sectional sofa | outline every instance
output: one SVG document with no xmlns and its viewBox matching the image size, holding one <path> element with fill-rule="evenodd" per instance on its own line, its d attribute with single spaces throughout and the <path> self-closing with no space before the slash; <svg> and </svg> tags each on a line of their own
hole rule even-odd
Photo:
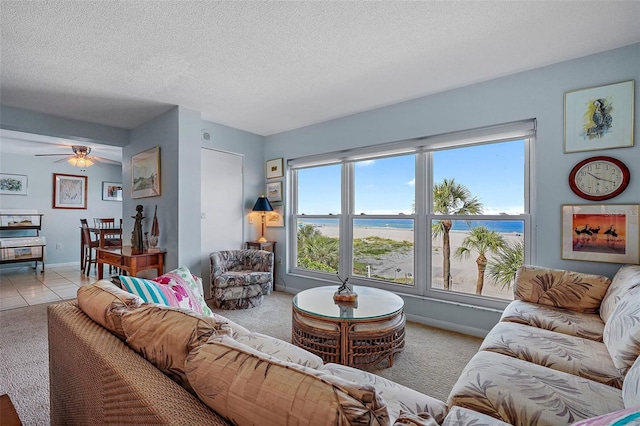
<svg viewBox="0 0 640 426">
<path fill-rule="evenodd" d="M 183 270 L 169 279 L 159 279 L 149 287 L 168 294 L 160 303 L 144 302 L 150 291 L 125 291 L 104 280 L 79 289 L 77 301 L 58 303 L 48 307 L 49 329 L 51 424 L 144 424 L 275 425 L 298 424 L 339 425 L 353 424 L 374 425 L 403 424 L 422 425 L 515 425 L 608 424 L 602 415 L 624 419 L 640 419 L 640 281 L 640 266 L 623 266 L 611 282 L 607 277 L 532 267 L 521 267 L 516 278 L 515 298 L 462 373 L 446 403 L 370 373 L 337 364 L 324 364 L 320 358 L 291 344 L 246 329 L 209 311 L 203 300 L 201 282 Z"/>
</svg>

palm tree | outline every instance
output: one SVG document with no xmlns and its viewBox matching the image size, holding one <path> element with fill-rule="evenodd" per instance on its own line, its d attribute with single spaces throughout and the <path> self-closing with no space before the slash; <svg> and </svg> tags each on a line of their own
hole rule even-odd
<svg viewBox="0 0 640 426">
<path fill-rule="evenodd" d="M 510 286 L 513 282 L 518 268 L 524 264 L 524 241 L 520 240 L 507 245 L 501 248 L 499 251 L 497 259 L 489 260 L 488 271 L 493 280 L 504 289 Z"/>
<path fill-rule="evenodd" d="M 338 256 L 339 248 L 338 239 L 325 236 L 311 225 L 304 225 L 298 231 L 297 237 L 298 243 L 298 266 L 309 269 L 331 272 L 336 272 L 338 269 Z"/>
<path fill-rule="evenodd" d="M 472 196 L 471 193 L 464 185 L 456 183 L 454 179 L 449 180 L 445 178 L 441 184 L 435 184 L 433 191 L 434 204 L 433 209 L 434 213 L 445 215 L 461 215 L 482 214 L 482 205 L 477 198 Z M 449 233 L 452 226 L 452 220 L 445 219 L 436 222 L 432 224 L 432 237 L 437 237 L 442 236 L 443 240 L 443 275 L 444 289 L 449 291 L 451 282 L 450 265 L 450 240 Z"/>
<path fill-rule="evenodd" d="M 488 252 L 496 253 L 501 248 L 505 246 L 506 242 L 503 236 L 499 233 L 483 226 L 479 226 L 471 229 L 470 233 L 463 241 L 461 246 L 457 248 L 455 256 L 459 258 L 469 256 L 472 250 L 477 252 L 478 256 L 476 262 L 478 270 L 478 274 L 476 286 L 476 294 L 481 296 L 483 288 L 485 271 L 488 263 L 486 256 Z"/>
</svg>

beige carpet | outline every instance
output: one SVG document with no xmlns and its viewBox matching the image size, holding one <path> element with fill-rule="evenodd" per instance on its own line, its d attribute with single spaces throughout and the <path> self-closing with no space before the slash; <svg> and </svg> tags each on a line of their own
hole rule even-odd
<svg viewBox="0 0 640 426">
<path fill-rule="evenodd" d="M 48 351 L 46 311 L 46 304 L 33 306 L 0 312 L 0 394 L 9 394 L 24 425 L 49 425 Z M 405 350 L 395 357 L 394 365 L 390 368 L 374 368 L 369 371 L 440 399 L 445 400 L 462 369 L 479 347 L 481 340 L 477 338 L 424 326 L 416 323 L 407 323 Z M 275 292 L 266 298 L 261 306 L 253 309 L 232 311 L 214 310 L 249 329 L 290 341 L 291 337 L 291 293 Z"/>
</svg>

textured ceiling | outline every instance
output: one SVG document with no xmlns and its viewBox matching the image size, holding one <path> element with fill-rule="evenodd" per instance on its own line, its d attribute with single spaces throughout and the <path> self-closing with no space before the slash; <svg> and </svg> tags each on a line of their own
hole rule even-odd
<svg viewBox="0 0 640 426">
<path fill-rule="evenodd" d="M 202 118 L 264 136 L 502 76 L 638 42 L 640 38 L 640 1 L 434 1 L 412 2 L 380 1 L 337 2 L 203 1 L 1 1 L 1 101 L 3 105 L 130 129 L 178 105 L 202 112 Z"/>
</svg>

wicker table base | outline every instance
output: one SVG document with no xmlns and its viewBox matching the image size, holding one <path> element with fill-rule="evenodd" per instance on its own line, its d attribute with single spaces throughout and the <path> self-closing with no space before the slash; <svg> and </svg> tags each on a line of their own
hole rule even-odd
<svg viewBox="0 0 640 426">
<path fill-rule="evenodd" d="M 294 301 L 292 311 L 292 342 L 296 345 L 305 349 L 321 357 L 325 363 L 331 362 L 355 367 L 366 366 L 373 366 L 386 359 L 390 368 L 393 364 L 393 356 L 404 348 L 405 328 L 405 315 L 402 307 L 386 314 L 373 317 L 359 318 L 319 315 L 301 309 Z M 332 299 L 326 303 L 333 303 Z"/>
</svg>

